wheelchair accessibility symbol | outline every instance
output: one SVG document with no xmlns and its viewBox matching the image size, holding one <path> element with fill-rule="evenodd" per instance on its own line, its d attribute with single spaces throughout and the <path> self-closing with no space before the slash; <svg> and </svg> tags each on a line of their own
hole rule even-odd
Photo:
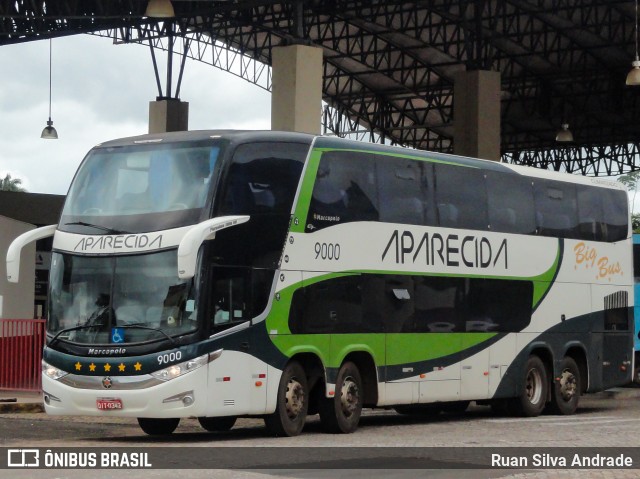
<svg viewBox="0 0 640 479">
<path fill-rule="evenodd" d="M 111 343 L 124 343 L 124 328 L 120 328 L 114 327 L 111 331 Z"/>
</svg>

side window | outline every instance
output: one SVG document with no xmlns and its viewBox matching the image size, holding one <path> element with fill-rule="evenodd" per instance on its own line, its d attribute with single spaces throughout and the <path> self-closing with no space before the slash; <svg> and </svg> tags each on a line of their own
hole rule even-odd
<svg viewBox="0 0 640 479">
<path fill-rule="evenodd" d="M 468 167 L 456 166 L 445 164 L 435 164 L 435 183 L 437 210 L 440 226 L 467 229 L 486 230 L 488 226 L 487 201 L 484 172 L 478 169 Z"/>
<path fill-rule="evenodd" d="M 232 268 L 216 267 L 215 272 L 213 302 L 213 321 L 214 327 L 234 324 L 248 320 L 250 317 L 251 312 L 247 310 L 249 288 L 247 286 L 247 270 L 242 268 Z"/>
<path fill-rule="evenodd" d="M 429 191 L 427 180 L 429 176 L 427 172 L 431 171 L 431 165 L 425 162 L 408 159 L 376 155 L 376 167 L 378 183 L 378 191 L 380 210 L 380 221 L 394 223 L 400 223 L 417 225 L 434 224 L 434 214 L 430 212 L 431 203 L 428 199 Z"/>
<path fill-rule="evenodd" d="M 610 189 L 602 189 L 602 202 L 605 233 L 605 240 L 611 242 L 619 241 L 627 237 L 628 233 L 628 200 L 627 193 L 623 191 Z"/>
<path fill-rule="evenodd" d="M 536 229 L 533 193 L 530 179 L 519 175 L 488 171 L 486 177 L 488 204 L 489 224 L 491 231 L 524 234 L 534 234 Z"/>
<path fill-rule="evenodd" d="M 219 214 L 290 214 L 294 198 L 308 149 L 308 145 L 293 143 L 279 143 L 262 142 L 241 145 L 236 149 L 225 183 Z"/>
<path fill-rule="evenodd" d="M 577 185 L 578 213 L 578 230 L 580 239 L 602 241 L 606 230 L 603 213 L 602 202 L 603 198 L 602 189 L 591 187 L 584 185 Z"/>
<path fill-rule="evenodd" d="M 293 296 L 289 324 L 291 332 L 295 334 L 315 334 L 372 332 L 367 330 L 363 322 L 361 284 L 360 275 L 353 275 L 332 279 L 309 285 L 297 290 Z"/>
<path fill-rule="evenodd" d="M 577 238 L 578 226 L 576 194 L 576 188 L 574 184 L 558 182 L 556 181 L 538 179 L 534 181 L 534 190 L 536 213 L 536 221 L 539 235 L 567 238 Z"/>
<path fill-rule="evenodd" d="M 336 151 L 323 154 L 318 168 L 307 219 L 307 224 L 311 231 L 341 223 L 357 221 L 375 221 L 379 220 L 375 165 L 373 155 L 365 153 Z"/>
<path fill-rule="evenodd" d="M 533 295 L 533 284 L 528 281 L 485 279 L 469 279 L 469 289 L 466 304 L 467 309 L 466 314 L 465 331 L 490 332 L 519 332 L 528 326 L 531 320 Z"/>
<path fill-rule="evenodd" d="M 517 332 L 522 330 L 530 323 L 533 293 L 533 284 L 527 281 L 473 278 L 421 277 L 415 277 L 415 307 L 411 320 L 404 323 L 402 330 L 406 332 Z"/>
</svg>

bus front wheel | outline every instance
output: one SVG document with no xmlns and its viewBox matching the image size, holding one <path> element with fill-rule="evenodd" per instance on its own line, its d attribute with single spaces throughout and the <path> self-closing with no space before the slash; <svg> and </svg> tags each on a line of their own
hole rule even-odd
<svg viewBox="0 0 640 479">
<path fill-rule="evenodd" d="M 181 420 L 178 418 L 138 418 L 138 424 L 145 433 L 149 435 L 169 435 L 173 433 Z"/>
<path fill-rule="evenodd" d="M 309 400 L 308 384 L 305 372 L 300 363 L 293 361 L 286 366 L 281 377 L 278 389 L 276 411 L 264 418 L 265 424 L 268 430 L 273 434 L 277 436 L 296 436 L 301 433 L 305 423 L 307 415 Z"/>
<path fill-rule="evenodd" d="M 353 432 L 357 429 L 363 405 L 363 390 L 361 376 L 357 367 L 353 362 L 345 362 L 339 370 L 336 382 L 334 396 L 330 398 L 323 398 L 319 404 L 319 410 L 322 426 L 327 432 L 334 433 L 349 433 Z"/>
<path fill-rule="evenodd" d="M 550 408 L 551 412 L 555 414 L 568 415 L 575 413 L 578 405 L 582 385 L 578 366 L 574 359 L 568 356 L 563 358 L 561 363 L 559 376 L 553 381 Z"/>
<path fill-rule="evenodd" d="M 525 363 L 524 375 L 518 397 L 511 399 L 509 403 L 509 410 L 513 415 L 527 417 L 534 417 L 540 415 L 546 404 L 549 383 L 546 368 L 542 360 L 537 355 L 531 355 Z"/>
</svg>

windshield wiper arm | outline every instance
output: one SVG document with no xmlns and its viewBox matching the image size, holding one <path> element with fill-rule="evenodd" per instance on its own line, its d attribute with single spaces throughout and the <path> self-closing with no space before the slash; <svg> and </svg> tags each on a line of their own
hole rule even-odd
<svg viewBox="0 0 640 479">
<path fill-rule="evenodd" d="M 99 225 L 94 224 L 81 221 L 73 222 L 64 223 L 64 225 L 78 225 L 90 227 L 102 230 L 107 232 L 110 234 L 130 234 L 129 232 Z"/>
<path fill-rule="evenodd" d="M 131 328 L 135 328 L 149 330 L 158 332 L 164 335 L 170 341 L 172 345 L 176 344 L 174 339 L 163 330 L 164 329 L 144 325 L 139 323 L 135 323 L 133 324 L 119 325 L 115 327 L 128 329 Z"/>
<path fill-rule="evenodd" d="M 63 333 L 75 331 L 91 328 L 101 327 L 105 325 L 104 323 L 96 323 L 92 324 L 86 324 L 68 328 L 63 329 L 56 333 L 49 343 L 50 347 Z"/>
</svg>

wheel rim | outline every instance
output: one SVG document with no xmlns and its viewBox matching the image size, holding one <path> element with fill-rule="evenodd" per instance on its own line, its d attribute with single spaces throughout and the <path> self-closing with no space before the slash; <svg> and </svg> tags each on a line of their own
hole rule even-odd
<svg viewBox="0 0 640 479">
<path fill-rule="evenodd" d="M 560 392 L 562 399 L 566 401 L 570 401 L 574 398 L 577 393 L 577 381 L 576 377 L 569 369 L 565 369 L 562 373 L 560 377 Z"/>
<path fill-rule="evenodd" d="M 534 368 L 529 370 L 526 379 L 526 395 L 530 403 L 534 404 L 538 404 L 541 398 L 542 394 L 542 379 L 541 374 L 539 370 Z"/>
<path fill-rule="evenodd" d="M 301 383 L 294 377 L 289 380 L 285 397 L 286 403 L 286 408 L 287 416 L 291 419 L 295 419 L 303 411 L 305 396 L 304 389 Z"/>
<path fill-rule="evenodd" d="M 359 400 L 359 389 L 357 384 L 353 378 L 349 375 L 343 382 L 341 390 L 341 408 L 342 412 L 345 417 L 350 417 L 358 410 Z"/>
</svg>

